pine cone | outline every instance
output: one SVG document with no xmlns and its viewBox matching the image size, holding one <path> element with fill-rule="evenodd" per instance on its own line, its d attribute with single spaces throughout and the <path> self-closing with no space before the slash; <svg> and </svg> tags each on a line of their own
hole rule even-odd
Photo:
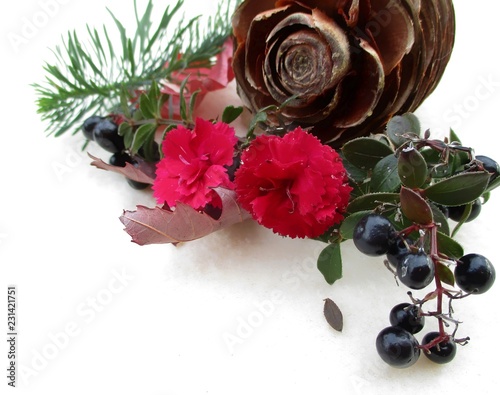
<svg viewBox="0 0 500 395">
<path fill-rule="evenodd" d="M 434 89 L 442 76 L 452 52 L 455 32 L 455 19 L 452 0 L 245 0 L 238 7 L 232 19 L 235 44 L 233 66 L 240 96 L 250 110 L 255 111 L 270 105 L 279 105 L 292 98 L 281 114 L 285 122 L 308 128 L 325 143 L 337 146 L 356 137 L 378 132 L 393 115 L 414 111 Z"/>
</svg>

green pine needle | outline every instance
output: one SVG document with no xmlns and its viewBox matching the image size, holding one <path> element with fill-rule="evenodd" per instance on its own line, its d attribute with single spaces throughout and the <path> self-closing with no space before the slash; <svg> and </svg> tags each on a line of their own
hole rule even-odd
<svg viewBox="0 0 500 395">
<path fill-rule="evenodd" d="M 169 77 L 172 72 L 181 70 L 195 64 L 199 67 L 209 66 L 231 32 L 230 17 L 239 0 L 227 0 L 222 2 L 216 15 L 208 20 L 206 28 L 202 31 L 197 17 L 171 28 L 174 17 L 182 10 L 183 0 L 178 0 L 175 5 L 167 7 L 156 29 L 152 29 L 153 2 L 149 0 L 143 14 L 139 14 L 136 1 L 134 0 L 135 19 L 137 26 L 133 35 L 129 37 L 123 24 L 108 10 L 120 35 L 120 45 L 115 47 L 104 25 L 101 32 L 87 26 L 88 38 L 86 42 L 81 41 L 76 31 L 69 32 L 62 44 L 52 51 L 56 59 L 55 64 L 46 63 L 44 67 L 47 74 L 44 84 L 33 84 L 37 94 L 38 111 L 44 121 L 48 121 L 47 131 L 49 135 L 59 136 L 70 130 L 76 133 L 84 119 L 91 115 L 112 111 L 120 106 L 120 93 L 125 90 L 131 92 L 136 88 L 149 89 L 150 83 Z"/>
</svg>

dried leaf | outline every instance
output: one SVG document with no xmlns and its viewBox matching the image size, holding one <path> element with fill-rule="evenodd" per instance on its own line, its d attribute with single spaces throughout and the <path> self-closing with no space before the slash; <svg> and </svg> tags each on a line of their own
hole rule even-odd
<svg viewBox="0 0 500 395">
<path fill-rule="evenodd" d="M 234 192 L 220 188 L 214 190 L 220 195 L 222 202 L 222 212 L 220 218 L 216 220 L 207 214 L 196 210 L 186 204 L 180 203 L 172 210 L 158 207 L 152 208 L 137 206 L 137 211 L 124 211 L 120 219 L 125 226 L 125 231 L 132 237 L 132 241 L 140 245 L 173 243 L 174 244 L 198 239 L 223 228 L 250 218 L 250 214 L 241 208 L 237 203 Z"/>
<path fill-rule="evenodd" d="M 90 154 L 87 155 L 94 160 L 90 164 L 100 169 L 111 171 L 121 174 L 126 177 L 134 181 L 140 182 L 142 183 L 153 184 L 155 175 L 155 166 L 150 163 L 143 161 L 138 161 L 137 167 L 129 163 L 127 163 L 125 167 L 115 166 L 106 163 L 100 159 Z"/>
<path fill-rule="evenodd" d="M 324 310 L 324 314 L 327 321 L 332 328 L 340 332 L 342 331 L 343 327 L 343 317 L 342 313 L 336 303 L 331 300 L 330 298 L 325 299 Z"/>
</svg>

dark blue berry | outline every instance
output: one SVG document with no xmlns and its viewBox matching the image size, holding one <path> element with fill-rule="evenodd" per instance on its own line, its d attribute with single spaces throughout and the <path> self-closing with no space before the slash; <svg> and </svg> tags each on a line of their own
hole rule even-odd
<svg viewBox="0 0 500 395">
<path fill-rule="evenodd" d="M 409 253 L 401 260 L 397 267 L 397 276 L 402 283 L 412 289 L 420 289 L 424 288 L 432 282 L 435 272 L 435 268 L 431 258 L 422 250 L 415 253 Z"/>
<path fill-rule="evenodd" d="M 470 293 L 481 294 L 489 290 L 495 281 L 496 273 L 494 267 L 490 261 L 482 255 L 476 254 L 467 254 L 458 260 L 454 273 L 457 286 L 466 292 Z"/>
<path fill-rule="evenodd" d="M 490 182 L 497 178 L 500 174 L 500 168 L 498 163 L 492 159 L 486 156 L 480 155 L 476 155 L 476 159 L 483 163 L 483 167 L 484 169 L 491 174 L 490 177 Z"/>
<path fill-rule="evenodd" d="M 129 154 L 125 152 L 120 152 L 113 154 L 110 158 L 109 163 L 114 166 L 125 167 L 127 162 L 128 163 L 133 163 L 133 161 Z"/>
<path fill-rule="evenodd" d="M 412 334 L 403 328 L 396 326 L 391 326 L 382 330 L 378 335 L 376 339 L 376 347 L 379 355 L 388 365 L 398 368 L 405 368 L 415 364 L 420 355 L 420 351 L 418 342 Z"/>
<path fill-rule="evenodd" d="M 386 255 L 387 259 L 391 265 L 396 269 L 398 264 L 410 251 L 406 241 L 402 237 L 398 237 L 392 240 L 390 244 Z"/>
<path fill-rule="evenodd" d="M 420 332 L 423 328 L 425 324 L 425 317 L 420 314 L 420 310 L 418 306 L 408 303 L 402 303 L 393 307 L 390 312 L 389 317 L 391 325 L 400 327 L 404 329 L 413 334 Z"/>
<path fill-rule="evenodd" d="M 125 149 L 124 144 L 123 137 L 118 134 L 118 127 L 115 123 L 108 119 L 105 119 L 95 125 L 93 133 L 94 137 L 94 141 L 100 146 L 107 151 L 112 153 L 116 153 Z"/>
<path fill-rule="evenodd" d="M 429 352 L 424 352 L 424 355 L 430 360 L 436 363 L 441 364 L 445 364 L 453 360 L 456 354 L 456 344 L 449 336 L 446 340 L 442 341 L 429 349 Z M 430 343 L 441 335 L 437 332 L 430 332 L 425 335 L 422 340 L 422 346 Z"/>
<path fill-rule="evenodd" d="M 85 120 L 82 126 L 82 131 L 84 135 L 87 139 L 92 141 L 94 140 L 94 136 L 93 134 L 95 126 L 103 120 L 104 118 L 100 116 L 91 116 Z"/>
<path fill-rule="evenodd" d="M 355 226 L 353 234 L 353 241 L 358 250 L 367 255 L 374 256 L 379 256 L 386 254 L 391 244 L 396 237 L 396 232 L 394 227 L 390 221 L 385 217 L 379 214 L 369 214 L 361 219 Z"/>
<path fill-rule="evenodd" d="M 449 207 L 448 210 L 449 214 L 449 218 L 458 223 L 462 218 L 467 207 L 467 205 L 462 205 L 458 206 Z M 477 218 L 481 212 L 482 204 L 480 199 L 476 199 L 472 204 L 471 211 L 468 217 L 465 222 L 470 222 Z"/>
</svg>

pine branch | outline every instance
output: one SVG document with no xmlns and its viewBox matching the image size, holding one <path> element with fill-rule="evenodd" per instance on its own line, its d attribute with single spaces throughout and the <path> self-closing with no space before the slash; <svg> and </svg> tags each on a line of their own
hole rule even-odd
<svg viewBox="0 0 500 395">
<path fill-rule="evenodd" d="M 136 88 L 148 89 L 152 82 L 167 78 L 174 72 L 195 65 L 202 67 L 210 66 L 213 59 L 221 49 L 223 44 L 231 32 L 230 16 L 239 0 L 227 0 L 219 5 L 219 12 L 208 20 L 206 28 L 202 31 L 199 17 L 177 24 L 176 28 L 171 28 L 174 18 L 182 10 L 183 0 L 178 0 L 176 4 L 166 8 L 156 29 L 152 30 L 153 2 L 149 0 L 143 14 L 139 14 L 136 1 L 134 0 L 134 8 L 136 27 L 134 34 L 129 38 L 125 26 L 108 10 L 120 37 L 120 49 L 115 47 L 104 25 L 101 32 L 87 26 L 88 41 L 82 42 L 75 31 L 69 32 L 63 43 L 54 50 L 55 64 L 45 63 L 44 70 L 48 73 L 44 84 L 33 84 L 37 94 L 38 111 L 44 121 L 48 121 L 47 133 L 59 136 L 72 129 L 75 134 L 83 120 L 97 111 L 109 112 L 120 105 L 120 93 L 124 91 L 133 92 Z"/>
</svg>

